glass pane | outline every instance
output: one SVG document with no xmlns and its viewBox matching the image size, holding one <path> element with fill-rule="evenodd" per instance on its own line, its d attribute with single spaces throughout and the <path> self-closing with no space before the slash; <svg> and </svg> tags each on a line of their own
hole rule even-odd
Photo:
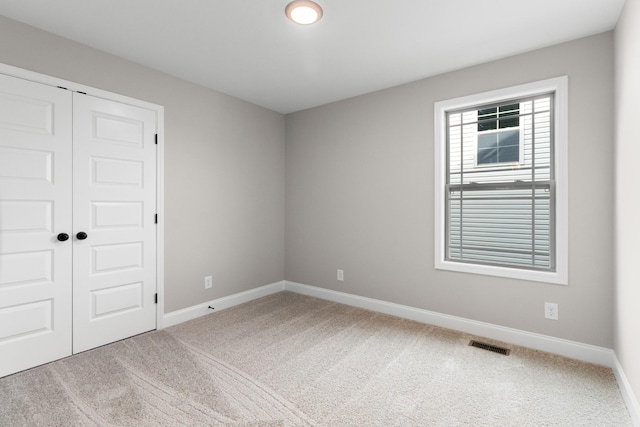
<svg viewBox="0 0 640 427">
<path fill-rule="evenodd" d="M 477 164 L 482 165 L 517 162 L 520 162 L 520 134 L 519 130 L 483 134 L 478 135 L 477 145 L 478 149 L 477 154 Z"/>
<path fill-rule="evenodd" d="M 462 116 L 462 123 L 475 123 L 477 120 L 477 110 L 471 110 L 473 111 L 468 111 L 463 113 Z"/>
<path fill-rule="evenodd" d="M 510 118 L 501 118 L 499 121 L 499 128 L 501 129 L 513 127 L 518 127 L 519 125 L 519 117 L 512 117 Z"/>
<path fill-rule="evenodd" d="M 509 112 L 518 114 L 517 113 L 520 108 L 520 104 L 518 103 L 513 103 L 515 104 L 504 105 L 500 106 L 499 109 L 501 115 L 502 115 Z"/>
<path fill-rule="evenodd" d="M 498 151 L 498 157 L 497 162 L 501 163 L 512 162 L 519 162 L 519 156 L 520 150 L 518 146 L 508 146 L 506 147 L 500 147 Z"/>
<path fill-rule="evenodd" d="M 478 165 L 490 164 L 494 164 L 498 162 L 498 148 L 492 148 L 490 149 L 482 149 L 478 151 L 477 161 Z"/>
<path fill-rule="evenodd" d="M 460 159 L 460 153 L 462 137 L 461 130 L 462 132 L 461 126 L 451 126 L 449 130 L 449 150 L 448 154 L 449 158 L 449 183 L 456 184 L 460 183 L 460 178 L 462 169 L 462 165 Z"/>
<path fill-rule="evenodd" d="M 535 107 L 535 111 L 538 112 L 545 111 L 549 111 L 550 109 L 551 102 L 551 98 L 541 98 L 543 99 L 538 99 L 534 101 Z"/>
<path fill-rule="evenodd" d="M 494 130 L 497 129 L 497 120 L 489 120 L 487 121 L 482 121 L 478 122 L 478 131 Z"/>
<path fill-rule="evenodd" d="M 504 265 L 511 265 L 538 268 L 550 268 L 550 251 L 549 228 L 551 213 L 547 187 L 538 189 L 514 188 L 458 192 L 451 192 L 449 200 L 450 217 L 449 228 L 449 259 Z"/>
<path fill-rule="evenodd" d="M 519 130 L 509 131 L 501 132 L 497 134 L 498 138 L 498 144 L 500 147 L 511 146 L 519 146 Z"/>
<path fill-rule="evenodd" d="M 497 109 L 498 108 L 494 107 L 493 108 L 481 109 L 478 110 L 478 118 L 480 119 L 482 118 L 493 117 L 495 118 L 497 114 Z"/>
<path fill-rule="evenodd" d="M 484 134 L 478 135 L 478 149 L 497 148 L 498 144 L 498 134 L 494 133 L 490 133 L 488 134 Z"/>
</svg>

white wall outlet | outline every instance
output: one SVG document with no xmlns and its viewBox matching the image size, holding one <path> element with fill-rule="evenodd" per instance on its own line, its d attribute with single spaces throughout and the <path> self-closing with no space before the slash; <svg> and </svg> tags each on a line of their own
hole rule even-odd
<svg viewBox="0 0 640 427">
<path fill-rule="evenodd" d="M 206 276 L 204 279 L 204 287 L 205 289 L 209 289 L 212 288 L 213 283 L 212 276 Z"/>
<path fill-rule="evenodd" d="M 556 303 L 545 302 L 545 318 L 548 319 L 554 320 L 558 320 L 558 304 Z"/>
<path fill-rule="evenodd" d="M 344 271 L 342 269 L 338 269 L 337 272 L 337 280 L 340 281 L 344 281 Z"/>
</svg>

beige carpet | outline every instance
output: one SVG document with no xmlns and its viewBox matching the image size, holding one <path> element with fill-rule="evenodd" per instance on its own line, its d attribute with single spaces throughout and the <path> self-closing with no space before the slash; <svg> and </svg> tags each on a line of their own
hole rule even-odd
<svg viewBox="0 0 640 427">
<path fill-rule="evenodd" d="M 135 426 L 209 426 L 213 425 L 248 426 L 632 426 L 611 369 L 509 345 L 512 354 L 505 356 L 467 346 L 472 336 L 296 294 L 283 292 L 169 328 L 138 336 L 24 372 L 0 379 L 0 426 L 65 426 L 106 425 Z"/>
</svg>

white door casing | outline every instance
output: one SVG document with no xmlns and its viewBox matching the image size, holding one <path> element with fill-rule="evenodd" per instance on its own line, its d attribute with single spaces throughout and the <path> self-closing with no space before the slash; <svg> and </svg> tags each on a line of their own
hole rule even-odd
<svg viewBox="0 0 640 427">
<path fill-rule="evenodd" d="M 156 325 L 156 225 L 154 220 L 156 212 L 156 113 L 151 110 L 82 94 L 74 93 L 73 133 L 74 149 L 73 214 L 74 218 L 73 243 L 73 353 L 79 352 L 154 329 Z M 86 240 L 78 239 L 78 233 L 86 233 Z"/>
<path fill-rule="evenodd" d="M 72 209 L 71 140 L 72 136 L 71 93 L 65 90 L 11 77 L 0 75 L 0 377 L 8 374 L 70 355 L 72 336 L 72 240 L 60 241 L 55 237 L 64 232 L 70 236 L 72 232 Z"/>
</svg>

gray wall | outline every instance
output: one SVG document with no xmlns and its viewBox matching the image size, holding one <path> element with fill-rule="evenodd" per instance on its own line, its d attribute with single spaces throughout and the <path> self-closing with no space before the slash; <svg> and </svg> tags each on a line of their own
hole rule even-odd
<svg viewBox="0 0 640 427">
<path fill-rule="evenodd" d="M 640 191 L 637 186 L 640 181 L 640 170 L 637 165 L 640 154 L 640 128 L 638 124 L 640 113 L 640 1 L 627 0 L 618 26 L 615 33 L 616 76 L 616 169 L 616 299 L 615 322 L 615 352 L 632 387 L 637 398 L 640 398 L 640 310 L 640 292 L 638 263 L 640 259 L 640 247 L 637 242 L 640 235 Z"/>
<path fill-rule="evenodd" d="M 157 103 L 165 106 L 166 231 L 165 308 L 168 312 L 285 279 L 605 347 L 613 346 L 613 116 L 613 36 L 607 33 L 289 115 L 285 116 L 186 82 L 16 22 L 0 17 L 0 62 Z M 435 101 L 566 74 L 570 77 L 570 286 L 554 285 L 434 270 L 433 254 L 433 105 Z M 559 302 L 559 322 L 543 319 L 543 301 Z M 214 290 L 203 290 L 203 275 L 214 274 Z M 336 268 L 345 269 L 345 282 L 336 282 Z"/>
<path fill-rule="evenodd" d="M 613 346 L 613 41 L 612 32 L 598 35 L 288 115 L 286 125 L 286 187 L 285 276 L 287 280 L 321 287 L 609 348 Z M 562 75 L 569 75 L 569 222 L 569 285 L 565 286 L 434 270 L 434 172 L 433 103 L 437 101 Z M 543 319 L 544 301 L 559 303 L 559 322 Z M 344 268 L 345 282 L 336 282 L 337 268 Z"/>
<path fill-rule="evenodd" d="M 284 279 L 284 154 L 285 120 L 283 115 L 138 65 L 8 19 L 0 16 L 0 62 L 162 105 L 165 109 L 165 313 Z M 214 277 L 214 289 L 204 290 L 203 277 L 210 274 Z"/>
</svg>

